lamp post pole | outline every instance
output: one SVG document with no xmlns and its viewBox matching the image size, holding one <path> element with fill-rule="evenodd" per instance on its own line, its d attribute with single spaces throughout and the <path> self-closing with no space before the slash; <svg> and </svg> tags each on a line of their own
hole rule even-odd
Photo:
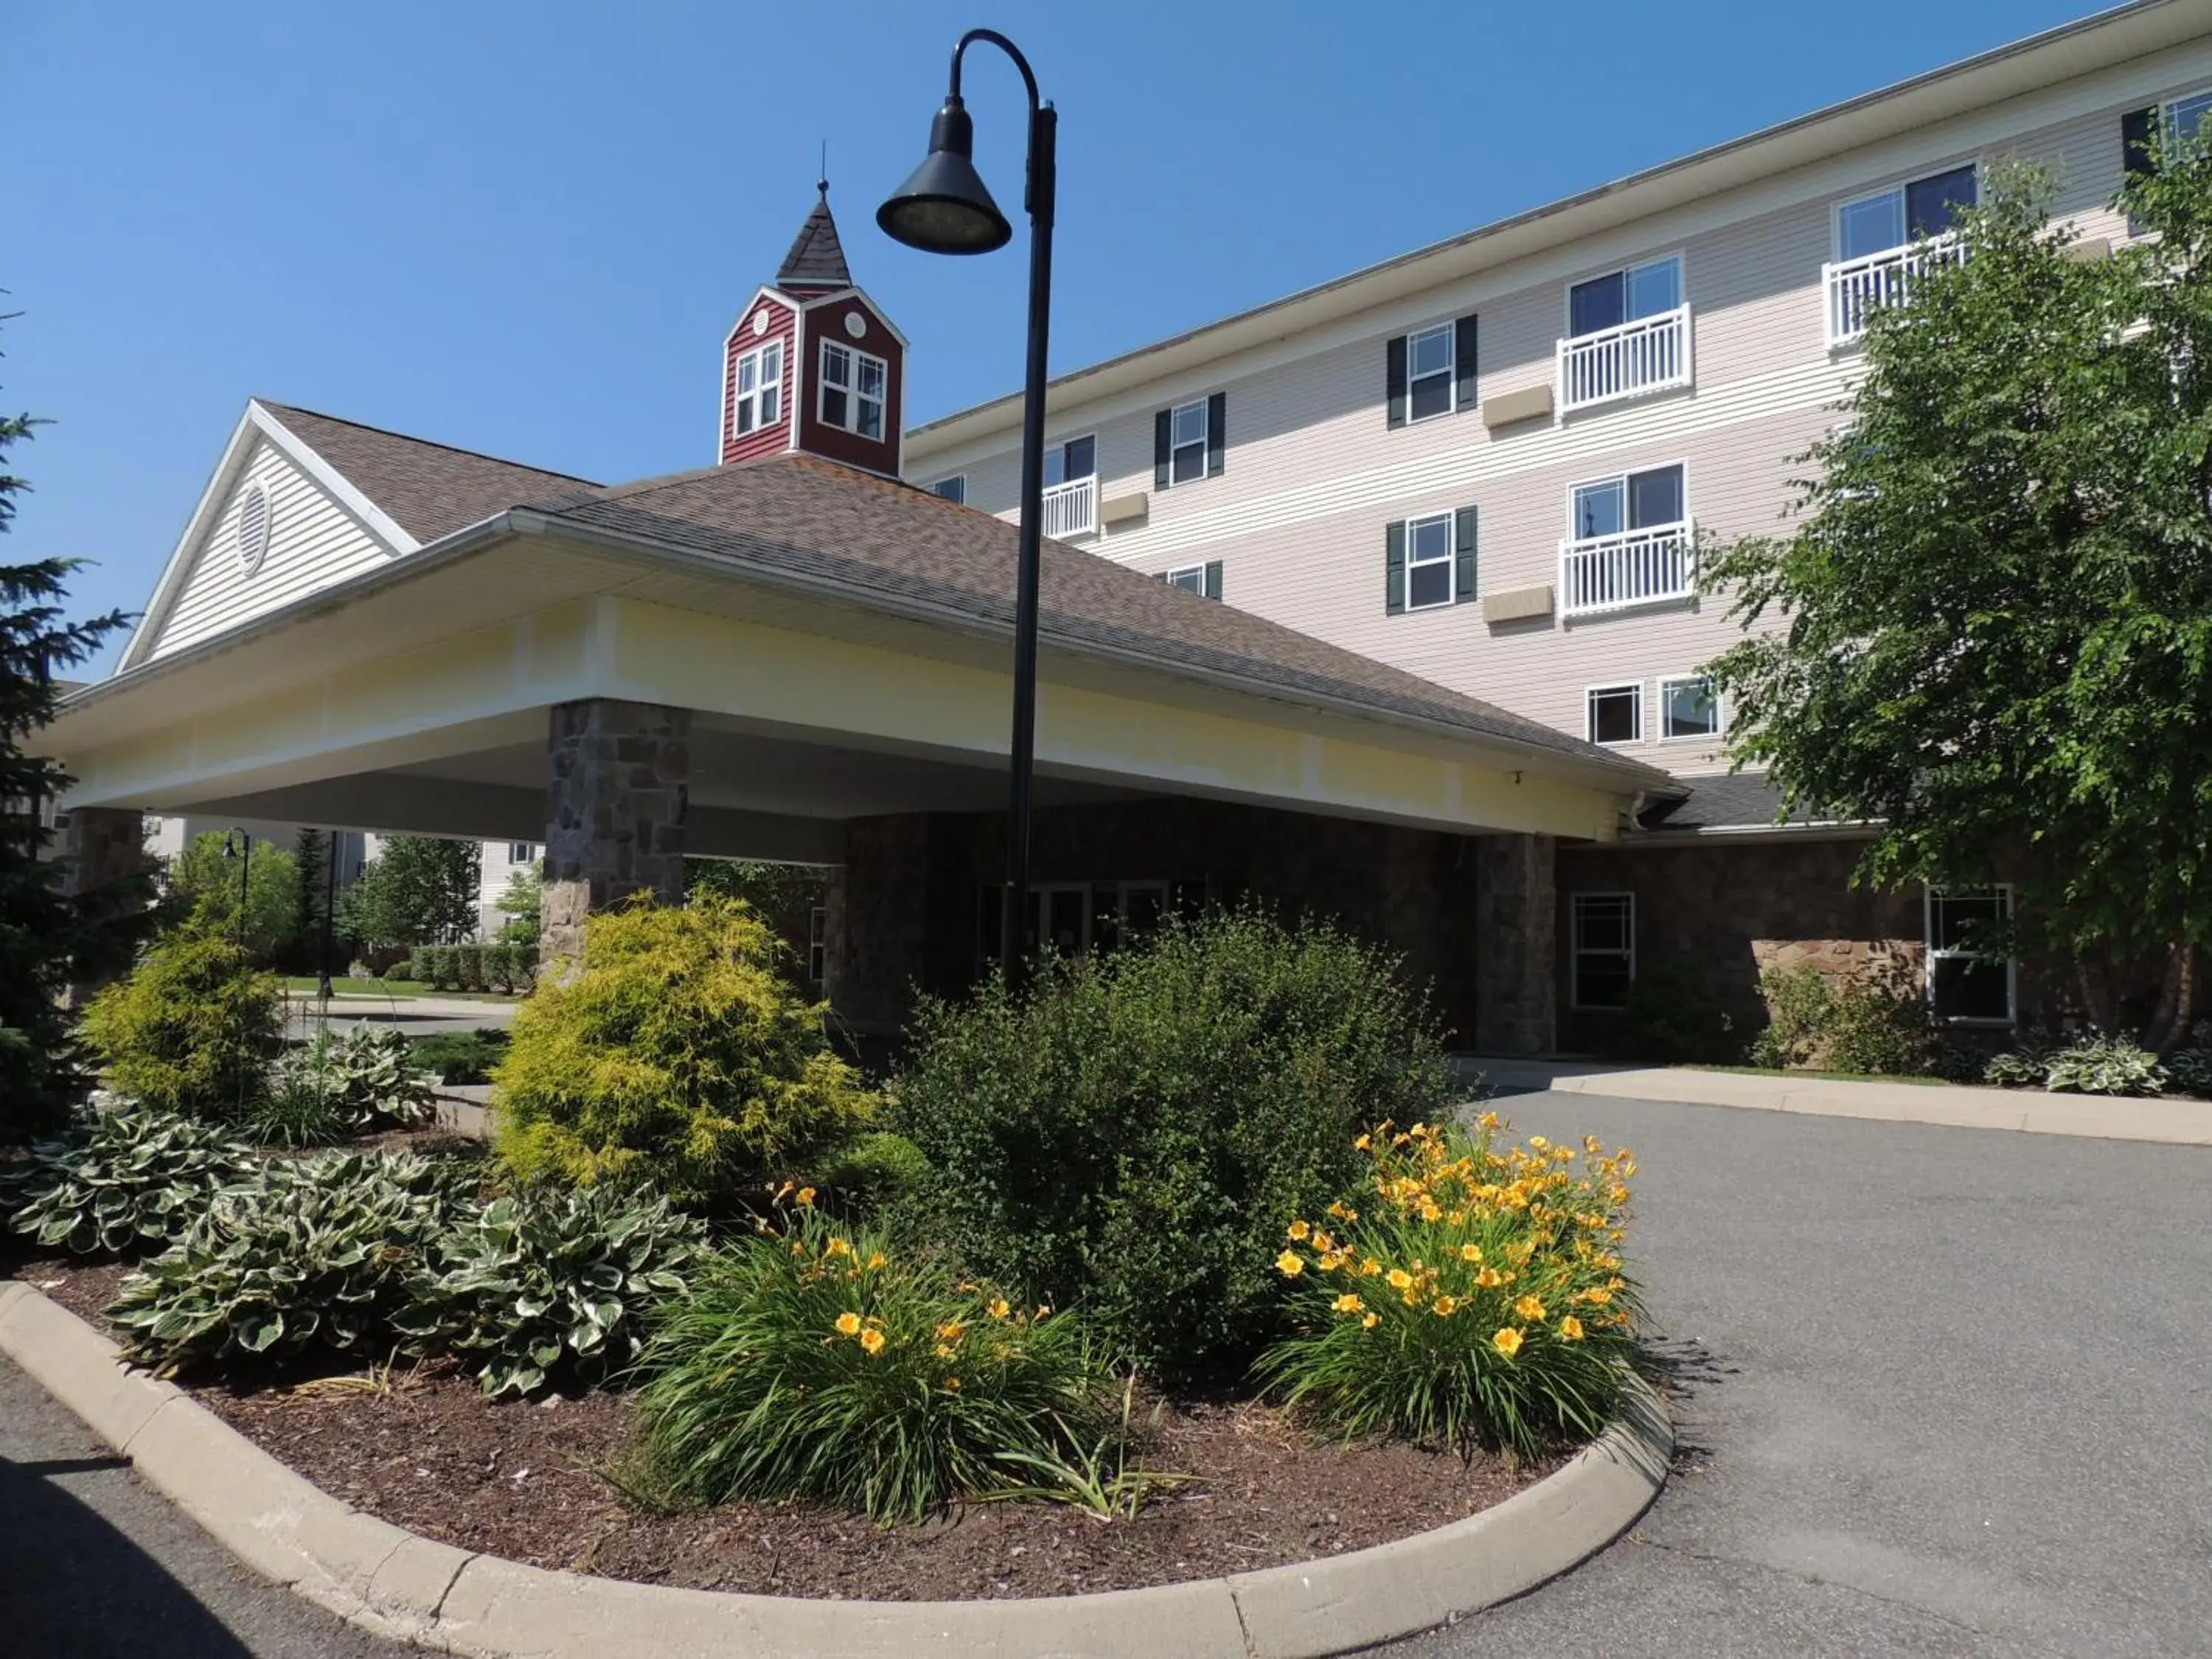
<svg viewBox="0 0 2212 1659">
<path fill-rule="evenodd" d="M 252 838 L 250 833 L 238 830 L 234 831 L 242 847 L 242 854 L 236 932 L 238 946 L 242 954 L 246 948 L 247 927 L 247 908 L 250 889 L 250 874 Z M 226 856 L 233 851 L 230 841 L 227 836 L 225 848 Z"/>
<path fill-rule="evenodd" d="M 920 168 L 878 211 L 878 224 L 893 238 L 927 252 L 983 253 L 1006 245 L 1012 230 L 972 167 L 972 124 L 961 95 L 963 58 L 970 45 L 981 40 L 997 46 L 1012 60 L 1024 79 L 1030 106 L 1024 204 L 1031 226 L 1018 556 L 1006 888 L 1002 905 L 1001 968 L 1008 988 L 1018 991 L 1026 981 L 1030 806 L 1034 764 L 1044 423 L 1053 231 L 1056 192 L 1056 110 L 1041 100 L 1035 74 L 1019 49 L 996 30 L 973 29 L 963 35 L 952 52 L 947 100 L 933 123 L 929 153 Z"/>
</svg>

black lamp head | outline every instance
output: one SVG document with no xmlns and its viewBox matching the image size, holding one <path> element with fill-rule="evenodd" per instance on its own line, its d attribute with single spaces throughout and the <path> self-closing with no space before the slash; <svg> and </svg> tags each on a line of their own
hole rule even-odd
<svg viewBox="0 0 2212 1659">
<path fill-rule="evenodd" d="M 1011 240 L 1012 229 L 972 163 L 972 122 L 960 98 L 954 94 L 933 119 L 928 154 L 911 175 L 878 210 L 877 223 L 891 238 L 924 252 L 973 255 L 994 251 Z"/>
</svg>

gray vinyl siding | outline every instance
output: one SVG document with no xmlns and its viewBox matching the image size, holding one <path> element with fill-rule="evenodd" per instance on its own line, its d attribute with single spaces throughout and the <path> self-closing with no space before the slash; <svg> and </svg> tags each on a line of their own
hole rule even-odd
<svg viewBox="0 0 2212 1659">
<path fill-rule="evenodd" d="M 258 440 L 194 556 L 191 568 L 146 655 L 149 660 L 170 654 L 383 562 L 388 553 L 356 520 L 265 440 Z M 267 490 L 270 512 L 268 547 L 257 571 L 247 575 L 237 554 L 237 526 L 241 503 L 250 486 L 257 482 Z"/>
<path fill-rule="evenodd" d="M 2121 112 L 2212 85 L 2212 41 L 2203 41 L 1711 197 L 1562 248 L 1548 249 L 1329 328 L 1304 350 L 1273 345 L 1163 380 L 1152 396 L 1123 393 L 1102 410 L 1054 410 L 1051 434 L 1097 434 L 1102 498 L 1148 495 L 1145 519 L 1086 541 L 1096 552 L 1152 573 L 1206 559 L 1223 562 L 1224 600 L 1581 736 L 1588 686 L 1633 680 L 1644 686 L 1647 738 L 1632 753 L 1692 772 L 1717 763 L 1706 744 L 1657 741 L 1656 681 L 1695 669 L 1737 636 L 1723 600 L 1567 623 L 1553 617 L 1491 628 L 1472 605 L 1388 617 L 1383 605 L 1383 526 L 1393 520 L 1474 505 L 1480 511 L 1480 586 L 1483 593 L 1556 582 L 1572 484 L 1676 460 L 1686 464 L 1686 507 L 1702 534 L 1723 539 L 1782 530 L 1797 457 L 1836 421 L 1858 359 L 1826 347 L 1823 265 L 1835 258 L 1832 212 L 1841 201 L 1965 161 L 2032 161 L 2054 177 L 2054 212 L 2090 237 L 2124 238 L 2126 225 L 2108 206 L 2122 179 Z M 1587 276 L 1679 252 L 1693 327 L 1694 387 L 1489 431 L 1478 410 L 1390 428 L 1385 417 L 1384 349 L 1389 337 L 1473 312 L 1480 319 L 1480 398 L 1553 384 L 1569 284 Z M 1161 491 L 1152 489 L 1153 412 L 1218 389 L 1226 393 L 1228 446 L 1224 475 Z M 966 470 L 971 505 L 1012 517 L 1017 482 L 1013 452 L 949 448 L 924 463 L 931 474 Z"/>
</svg>

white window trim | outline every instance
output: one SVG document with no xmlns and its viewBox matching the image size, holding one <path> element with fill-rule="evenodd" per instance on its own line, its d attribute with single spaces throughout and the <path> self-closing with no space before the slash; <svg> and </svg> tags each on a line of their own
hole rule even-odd
<svg viewBox="0 0 2212 1659">
<path fill-rule="evenodd" d="M 1585 685 L 1583 696 L 1585 732 L 1585 740 L 1597 746 L 1621 749 L 1648 741 L 1644 682 L 1640 679 L 1629 682 L 1607 682 Z M 1635 697 L 1637 714 L 1637 734 L 1633 738 L 1601 741 L 1595 737 L 1591 699 L 1597 694 L 1632 691 Z"/>
<path fill-rule="evenodd" d="M 1632 526 L 1628 524 L 1629 500 L 1626 487 L 1630 477 L 1670 470 L 1678 470 L 1681 477 L 1681 518 L 1674 522 L 1686 525 L 1692 521 L 1690 466 L 1686 458 L 1626 469 L 1620 472 L 1577 479 L 1567 484 L 1564 495 L 1569 527 L 1565 539 L 1571 544 L 1606 538 L 1602 537 L 1584 537 L 1577 533 L 1575 501 L 1578 491 L 1609 484 L 1619 484 L 1622 489 L 1623 527 L 1617 534 L 1634 534 L 1665 526 Z"/>
<path fill-rule="evenodd" d="M 1878 249 L 1847 258 L 1842 251 L 1841 222 L 1844 210 L 1892 193 L 1902 194 L 1911 185 L 1957 170 L 1960 166 L 1969 166 L 1974 174 L 1977 205 L 1983 202 L 1986 172 L 1984 158 L 1978 154 L 1963 161 L 1915 170 L 1893 179 L 1890 183 L 1836 199 L 1830 204 L 1832 262 L 1839 265 L 1860 258 L 1870 258 L 1916 246 L 1917 240 L 1938 240 L 1939 239 L 1913 239 L 1907 227 L 1905 240 L 1888 249 Z"/>
<path fill-rule="evenodd" d="M 949 475 L 933 481 L 924 487 L 930 492 L 939 497 L 960 505 L 966 505 L 966 476 L 963 472 Z M 956 483 L 961 487 L 958 499 L 943 495 L 943 486 Z"/>
<path fill-rule="evenodd" d="M 1615 275 L 1625 276 L 1632 270 L 1671 261 L 1677 265 L 1678 309 L 1688 306 L 1688 276 L 1686 250 L 1677 249 L 1648 258 L 1634 259 L 1608 268 L 1585 273 L 1570 279 L 1562 285 L 1561 339 L 1567 340 L 1587 337 L 1572 333 L 1572 295 L 1576 288 Z M 1623 325 L 1629 321 L 1650 319 L 1625 319 Z"/>
<path fill-rule="evenodd" d="M 809 981 L 818 988 L 824 982 L 826 975 L 827 939 L 827 908 L 815 905 L 809 911 L 808 950 Z"/>
<path fill-rule="evenodd" d="M 1211 444 L 1210 395 L 1170 406 L 1170 439 L 1166 483 L 1160 488 L 1184 487 L 1204 480 L 1206 476 L 1206 461 Z M 1175 476 L 1175 457 L 1177 450 L 1191 447 L 1188 442 L 1176 443 L 1174 435 L 1176 418 L 1181 413 L 1194 409 L 1198 411 L 1200 425 L 1200 437 L 1196 441 L 1200 453 L 1200 471 L 1195 477 L 1178 482 Z"/>
<path fill-rule="evenodd" d="M 1934 914 L 1936 901 L 1941 889 L 1923 884 L 1923 988 L 1931 1013 L 1935 1012 L 1936 964 L 1940 960 L 1986 960 L 1990 953 L 1979 951 L 1938 950 L 1935 944 Z M 2017 957 L 2008 953 L 2005 956 L 2007 1012 L 2002 1018 L 1934 1015 L 1947 1025 L 1983 1029 L 2012 1029 L 2018 1025 L 2019 1006 Z M 2006 917 L 2013 915 L 2014 901 L 2013 884 L 1998 882 L 1963 891 L 1987 891 L 2002 895 Z"/>
<path fill-rule="evenodd" d="M 748 438 L 783 423 L 787 401 L 785 392 L 789 353 L 783 340 L 771 340 L 737 357 L 732 371 L 731 421 L 732 440 Z M 762 416 L 760 400 L 770 386 L 778 389 L 778 410 L 774 418 Z M 753 404 L 754 421 L 749 428 L 739 425 L 739 410 L 748 400 Z M 773 380 L 766 378 L 763 372 L 767 357 L 772 350 L 777 355 L 777 374 Z M 748 364 L 753 366 L 755 386 L 750 393 L 742 390 L 744 372 Z"/>
<path fill-rule="evenodd" d="M 817 423 L 832 429 L 843 431 L 868 441 L 885 441 L 889 380 L 889 361 L 842 341 L 826 337 L 819 343 L 817 416 Z M 873 363 L 880 373 L 883 395 L 869 399 L 860 390 L 861 364 Z M 826 414 L 826 394 L 834 388 L 847 397 L 848 422 L 832 421 Z M 862 401 L 876 404 L 878 410 L 878 431 L 872 438 L 864 432 L 857 419 Z M 833 353 L 848 362 L 848 380 L 833 384 L 828 371 Z"/>
<path fill-rule="evenodd" d="M 1611 949 L 1585 951 L 1580 944 L 1577 913 L 1585 899 L 1624 899 L 1627 905 L 1626 954 L 1628 960 L 1628 981 L 1632 986 L 1637 977 L 1638 959 L 1637 941 L 1638 937 L 1636 895 L 1632 891 L 1607 890 L 1570 894 L 1569 933 L 1570 1007 L 1575 1010 L 1612 1013 L 1620 1012 L 1615 1006 L 1588 1004 L 1582 1000 L 1580 964 L 1584 954 L 1612 957 L 1622 953 Z"/>
<path fill-rule="evenodd" d="M 1173 568 L 1164 573 L 1164 580 L 1170 586 L 1182 587 L 1185 590 L 1204 597 L 1206 564 L 1202 562 Z M 1179 579 L 1194 576 L 1198 580 L 1195 587 L 1189 586 Z"/>
<path fill-rule="evenodd" d="M 1717 689 L 1711 690 L 1714 714 L 1714 730 L 1709 733 L 1669 734 L 1667 730 L 1669 706 L 1668 689 L 1675 686 L 1702 682 L 1711 688 L 1712 676 L 1695 672 L 1661 677 L 1656 682 L 1656 708 L 1658 713 L 1657 742 L 1671 744 L 1716 743 L 1725 736 L 1728 726 L 1725 705 Z"/>
<path fill-rule="evenodd" d="M 1408 330 L 1405 337 L 1407 374 L 1405 391 L 1407 425 L 1415 424 L 1421 419 L 1440 419 L 1459 411 L 1456 398 L 1457 384 L 1456 343 L 1459 320 L 1455 318 Z M 1415 415 L 1413 409 L 1413 389 L 1417 380 L 1435 378 L 1437 370 L 1417 376 L 1413 369 L 1413 340 L 1418 337 L 1441 331 L 1445 336 L 1448 349 L 1446 366 L 1442 372 L 1446 382 L 1447 396 L 1444 406 L 1429 416 Z"/>
<path fill-rule="evenodd" d="M 1449 510 L 1443 513 L 1409 516 L 1405 521 L 1405 555 L 1406 611 L 1446 608 L 1455 602 L 1456 547 L 1456 514 Z M 1447 573 L 1446 594 L 1443 599 L 1417 605 L 1413 598 L 1413 575 L 1417 563 L 1423 566 L 1443 564 Z M 1414 559 L 1416 527 L 1442 522 L 1445 530 L 1445 551 L 1442 558 Z"/>
</svg>

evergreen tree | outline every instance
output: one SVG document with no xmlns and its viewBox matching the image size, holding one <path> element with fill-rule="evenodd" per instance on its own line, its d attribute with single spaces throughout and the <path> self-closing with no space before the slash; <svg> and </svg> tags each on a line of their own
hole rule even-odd
<svg viewBox="0 0 2212 1659">
<path fill-rule="evenodd" d="M 331 912 L 329 878 L 335 851 L 331 835 L 320 830 L 303 827 L 298 831 L 292 853 L 296 890 L 292 929 L 294 952 L 298 960 L 322 968 L 326 915 L 335 928 L 335 918 Z"/>
<path fill-rule="evenodd" d="M 64 891 L 64 864 L 50 857 L 44 811 L 73 781 L 57 762 L 28 747 L 56 713 L 61 694 L 54 675 L 88 659 L 126 619 L 119 611 L 80 622 L 66 621 L 61 606 L 76 561 L 49 559 L 0 567 L 0 1144 L 19 1141 L 54 1127 L 87 1086 L 61 999 L 70 986 L 121 967 L 152 923 L 143 912 L 152 885 L 143 878 L 76 897 Z M 0 418 L 0 532 L 9 528 L 27 483 L 6 469 L 6 451 L 33 436 L 37 422 L 27 415 Z"/>
</svg>

